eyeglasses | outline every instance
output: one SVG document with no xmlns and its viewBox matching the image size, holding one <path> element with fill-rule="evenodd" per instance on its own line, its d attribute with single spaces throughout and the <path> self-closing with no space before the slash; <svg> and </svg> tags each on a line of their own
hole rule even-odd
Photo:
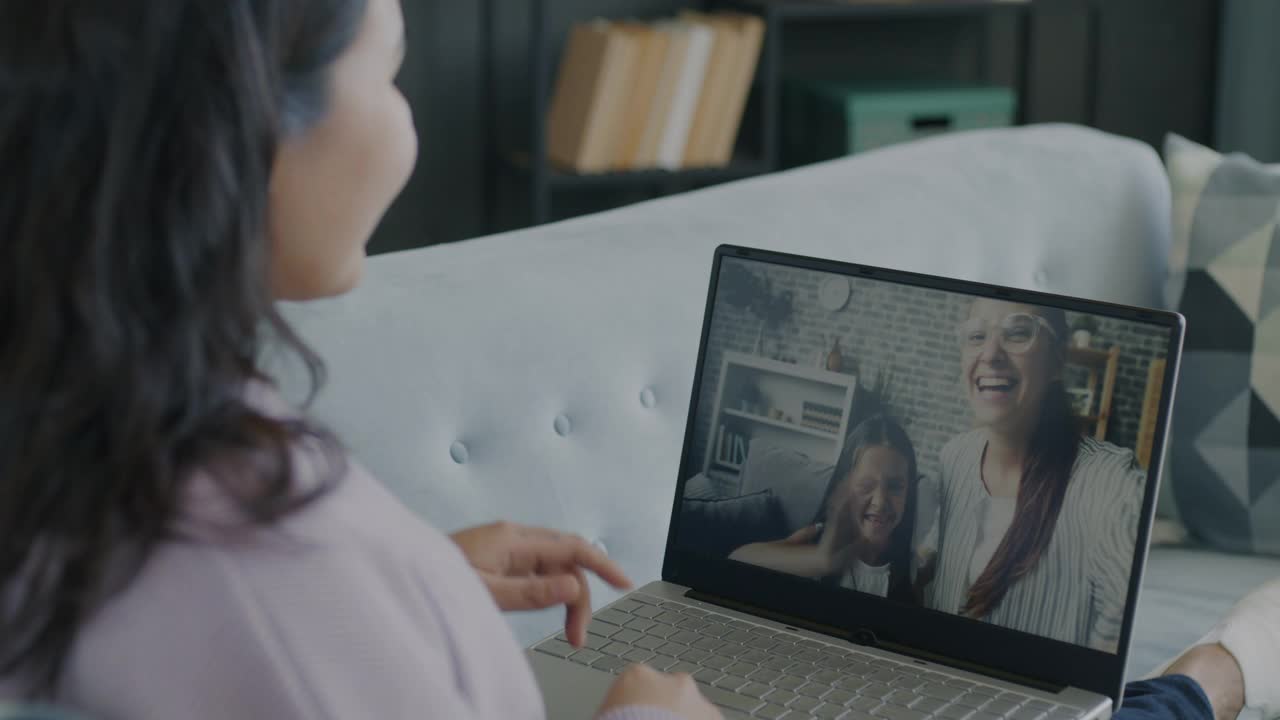
<svg viewBox="0 0 1280 720">
<path fill-rule="evenodd" d="M 1050 337 L 1057 338 L 1057 333 L 1046 319 L 1040 316 L 1028 313 L 1015 313 L 1007 316 L 998 324 L 994 326 L 977 318 L 971 319 L 960 327 L 959 336 L 961 347 L 965 352 L 974 352 L 984 347 L 993 328 L 996 331 L 999 345 L 1007 354 L 1024 354 L 1033 347 L 1041 331 L 1047 331 Z"/>
</svg>

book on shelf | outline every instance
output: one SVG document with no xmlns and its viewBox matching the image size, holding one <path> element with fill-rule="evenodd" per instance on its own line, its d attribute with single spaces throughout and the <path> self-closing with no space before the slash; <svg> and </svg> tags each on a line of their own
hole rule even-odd
<svg viewBox="0 0 1280 720">
<path fill-rule="evenodd" d="M 678 18 L 652 23 L 598 20 L 574 26 L 562 56 L 547 120 L 548 157 L 555 165 L 580 173 L 661 168 L 670 170 L 724 166 L 730 162 L 763 44 L 764 20 L 752 14 L 684 12 Z"/>
<path fill-rule="evenodd" d="M 605 21 L 594 21 L 574 27 L 570 36 L 548 114 L 547 156 L 555 163 L 579 172 L 601 172 L 611 169 L 626 111 L 627 86 L 639 55 L 636 39 Z"/>
<path fill-rule="evenodd" d="M 718 428 L 714 453 L 713 457 L 716 465 L 737 469 L 742 467 L 746 460 L 748 449 L 748 440 L 746 436 L 728 429 L 723 423 Z"/>
</svg>

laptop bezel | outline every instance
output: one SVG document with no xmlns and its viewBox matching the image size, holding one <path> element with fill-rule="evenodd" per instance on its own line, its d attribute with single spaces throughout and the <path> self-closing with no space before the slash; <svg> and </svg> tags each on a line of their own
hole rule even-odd
<svg viewBox="0 0 1280 720">
<path fill-rule="evenodd" d="M 732 245 L 721 245 L 715 250 L 661 579 L 688 587 L 700 595 L 719 598 L 774 619 L 782 618 L 856 642 L 874 641 L 884 647 L 1050 689 L 1072 687 L 1107 695 L 1118 705 L 1123 693 L 1124 678 L 1164 461 L 1168 428 L 1181 358 L 1186 319 L 1176 313 L 1081 299 L 1072 297 Z M 737 562 L 689 551 L 678 544 L 681 501 L 691 465 L 691 450 L 708 341 L 722 263 L 727 256 L 982 297 L 988 297 L 1158 325 L 1170 330 L 1166 367 L 1125 610 L 1117 654 L 1113 654 L 1045 638 L 938 611 L 904 605 Z"/>
</svg>

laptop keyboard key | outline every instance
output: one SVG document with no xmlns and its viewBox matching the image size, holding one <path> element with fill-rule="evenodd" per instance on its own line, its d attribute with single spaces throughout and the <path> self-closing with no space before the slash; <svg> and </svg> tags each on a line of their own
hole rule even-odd
<svg viewBox="0 0 1280 720">
<path fill-rule="evenodd" d="M 575 652 L 576 648 L 567 643 L 556 640 L 551 640 L 541 644 L 536 648 L 541 652 L 561 658 L 567 658 Z"/>
<path fill-rule="evenodd" d="M 751 642 L 757 638 L 746 630 L 734 630 L 725 635 L 722 639 L 730 642 L 741 643 L 743 644 Z"/>
<path fill-rule="evenodd" d="M 912 703 L 911 707 L 925 713 L 934 713 L 948 704 L 944 701 L 933 698 L 922 696 L 918 696 L 915 702 Z"/>
<path fill-rule="evenodd" d="M 950 702 L 964 694 L 963 690 L 936 683 L 931 682 L 915 691 L 919 694 Z"/>
<path fill-rule="evenodd" d="M 847 712 L 847 710 L 840 706 L 826 703 L 811 711 L 812 717 L 820 718 L 824 720 L 834 720 Z"/>
<path fill-rule="evenodd" d="M 642 649 L 637 648 L 630 651 L 621 657 L 631 663 L 636 664 L 644 663 L 654 656 L 652 652 Z"/>
<path fill-rule="evenodd" d="M 982 710 L 996 715 L 1003 716 L 1007 715 L 1019 707 L 1019 703 L 1004 699 L 998 698 L 992 700 L 982 707 Z"/>
<path fill-rule="evenodd" d="M 637 617 L 629 621 L 625 626 L 626 628 L 640 632 L 644 632 L 656 626 L 656 622 Z"/>
<path fill-rule="evenodd" d="M 675 674 L 682 673 L 691 675 L 699 671 L 701 668 L 689 662 L 683 660 L 679 660 L 674 664 L 665 669 L 665 672 Z"/>
<path fill-rule="evenodd" d="M 1027 705 L 1012 712 L 1008 717 L 1012 720 L 1039 720 L 1045 716 L 1045 712 L 1038 708 Z"/>
<path fill-rule="evenodd" d="M 830 692 L 831 688 L 824 684 L 808 682 L 795 690 L 798 694 L 815 698 L 820 698 Z"/>
<path fill-rule="evenodd" d="M 680 656 L 682 660 L 694 663 L 700 663 L 713 654 L 699 649 L 691 648 Z"/>
<path fill-rule="evenodd" d="M 952 700 L 953 704 L 977 709 L 985 705 L 988 700 L 985 696 L 970 694 L 965 694 Z M 1022 720 L 1038 720 L 1038 718 L 1026 718 Z"/>
<path fill-rule="evenodd" d="M 773 639 L 766 637 L 756 637 L 746 643 L 748 647 L 759 650 L 769 650 L 778 646 L 778 643 Z"/>
<path fill-rule="evenodd" d="M 621 642 L 630 644 L 634 643 L 641 638 L 643 634 L 634 630 L 624 628 L 614 635 L 613 635 L 611 639 L 616 642 Z"/>
<path fill-rule="evenodd" d="M 967 720 L 974 711 L 967 707 L 955 705 L 947 705 L 947 706 L 935 712 L 935 717 L 945 720 Z"/>
<path fill-rule="evenodd" d="M 715 652 L 726 644 L 716 639 L 706 637 L 702 637 L 691 643 L 692 647 L 710 652 Z"/>
<path fill-rule="evenodd" d="M 664 612 L 662 609 L 649 605 L 642 605 L 630 613 L 636 616 L 651 620 L 656 618 Z"/>
<path fill-rule="evenodd" d="M 630 615 L 614 609 L 607 609 L 595 614 L 594 619 L 614 625 L 621 626 L 632 619 Z"/>
<path fill-rule="evenodd" d="M 761 683 L 770 684 L 781 677 L 781 673 L 767 668 L 759 668 L 748 674 L 749 678 Z"/>
<path fill-rule="evenodd" d="M 686 645 L 691 645 L 700 640 L 704 639 L 697 634 L 689 631 L 681 630 L 668 637 L 668 641 Z"/>
<path fill-rule="evenodd" d="M 904 707 L 909 707 L 912 703 L 921 697 L 909 691 L 899 690 L 895 690 L 883 698 L 884 702 L 898 705 Z"/>
<path fill-rule="evenodd" d="M 726 672 L 726 668 L 735 663 L 732 659 L 717 655 L 712 655 L 698 662 L 704 667 Z"/>
<path fill-rule="evenodd" d="M 736 689 L 739 694 L 755 698 L 762 698 L 774 689 L 769 686 L 755 681 L 748 680 L 745 684 Z"/>
<path fill-rule="evenodd" d="M 589 633 L 586 637 L 585 646 L 587 649 L 598 650 L 611 642 L 609 639 Z"/>
<path fill-rule="evenodd" d="M 724 670 L 729 673 L 746 677 L 752 673 L 758 668 L 754 665 L 740 662 L 735 662 Z"/>
<path fill-rule="evenodd" d="M 926 681 L 918 677 L 908 675 L 904 675 L 889 683 L 893 686 L 905 690 L 915 690 L 925 685 Z"/>
<path fill-rule="evenodd" d="M 829 685 L 842 678 L 843 674 L 827 669 L 823 669 L 814 673 L 809 676 L 810 680 L 823 683 Z"/>
<path fill-rule="evenodd" d="M 597 619 L 593 619 L 589 624 L 588 629 L 588 633 L 603 637 L 609 637 L 618 632 L 620 627 L 606 623 Z"/>
<path fill-rule="evenodd" d="M 862 678 L 849 676 L 851 677 L 844 677 L 834 683 L 835 687 L 853 692 L 857 692 L 871 684 L 870 682 Z"/>
<path fill-rule="evenodd" d="M 695 681 L 709 685 L 720 678 L 723 674 L 721 671 L 708 668 L 702 668 L 692 674 Z"/>
<path fill-rule="evenodd" d="M 610 672 L 616 673 L 630 666 L 628 662 L 618 657 L 606 656 L 592 664 L 592 668 L 598 669 Z"/>
<path fill-rule="evenodd" d="M 867 697 L 857 697 L 852 701 L 846 704 L 848 708 L 869 713 L 882 705 L 879 699 Z"/>
<path fill-rule="evenodd" d="M 668 610 L 661 610 L 653 619 L 666 624 L 672 625 L 676 625 L 689 619 L 685 616 Z"/>
<path fill-rule="evenodd" d="M 785 671 L 790 667 L 795 664 L 794 661 L 784 657 L 774 657 L 762 663 L 763 667 L 780 672 Z"/>
<path fill-rule="evenodd" d="M 727 690 L 736 691 L 741 687 L 749 683 L 744 677 L 727 674 L 712 683 L 713 686 Z"/>
<path fill-rule="evenodd" d="M 765 704 L 762 700 L 739 695 L 716 687 L 703 687 L 699 689 L 710 702 L 719 706 L 745 713 L 750 713 Z"/>
<path fill-rule="evenodd" d="M 927 720 L 928 714 L 896 705 L 886 704 L 871 713 L 876 717 L 886 718 L 886 720 Z"/>
<path fill-rule="evenodd" d="M 646 635 L 639 639 L 634 643 L 636 647 L 642 648 L 648 650 L 655 650 L 662 645 L 666 644 L 664 640 L 650 635 Z"/>
<path fill-rule="evenodd" d="M 804 678 L 791 675 L 786 675 L 773 682 L 774 687 L 794 691 L 798 688 L 806 684 L 807 681 Z"/>
<path fill-rule="evenodd" d="M 611 642 L 598 650 L 604 654 L 619 657 L 631 651 L 632 647 L 624 643 L 615 642 Z"/>
<path fill-rule="evenodd" d="M 895 689 L 882 683 L 874 682 L 870 682 L 855 692 L 860 695 L 867 697 L 871 697 L 882 700 L 893 692 L 895 692 Z"/>
<path fill-rule="evenodd" d="M 763 666 L 767 661 L 771 659 L 771 656 L 758 650 L 749 650 L 738 657 L 740 661 L 752 664 L 758 666 Z"/>
<path fill-rule="evenodd" d="M 787 708 L 779 705 L 771 704 L 767 704 L 753 712 L 753 716 L 767 720 L 780 720 L 790 714 Z"/>
<path fill-rule="evenodd" d="M 764 697 L 770 702 L 781 705 L 787 705 L 799 697 L 796 693 L 783 689 L 774 689 Z"/>
<path fill-rule="evenodd" d="M 687 606 L 680 608 L 684 614 L 696 617 L 704 617 L 710 615 L 707 611 L 691 606 Z"/>
<path fill-rule="evenodd" d="M 590 650 L 580 650 L 569 657 L 573 662 L 588 666 L 605 656 L 603 654 Z"/>
<path fill-rule="evenodd" d="M 854 694 L 844 690 L 834 689 L 824 696 L 826 702 L 843 706 L 855 698 Z"/>
<path fill-rule="evenodd" d="M 790 709 L 804 713 L 808 713 L 822 704 L 821 700 L 805 696 L 801 696 L 796 699 L 788 706 Z"/>
</svg>

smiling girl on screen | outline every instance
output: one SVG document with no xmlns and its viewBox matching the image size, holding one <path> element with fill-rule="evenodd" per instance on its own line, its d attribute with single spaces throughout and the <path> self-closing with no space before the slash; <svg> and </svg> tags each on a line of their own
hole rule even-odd
<svg viewBox="0 0 1280 720">
<path fill-rule="evenodd" d="M 911 566 L 918 488 L 915 451 L 908 435 L 896 421 L 884 416 L 874 416 L 859 424 L 847 437 L 814 522 L 782 540 L 746 545 L 734 551 L 729 558 L 792 574 L 819 579 L 849 588 L 906 602 L 919 603 L 918 594 L 912 589 Z"/>
<path fill-rule="evenodd" d="M 1063 310 L 981 299 L 974 301 L 959 331 L 962 385 L 974 417 L 974 428 L 950 441 L 941 451 L 941 530 L 937 573 L 928 593 L 929 606 L 1034 634 L 1112 652 L 1118 645 L 1146 475 L 1130 451 L 1082 435 L 1077 419 L 1073 416 L 1062 379 L 1066 358 L 1067 321 Z"/>
</svg>

